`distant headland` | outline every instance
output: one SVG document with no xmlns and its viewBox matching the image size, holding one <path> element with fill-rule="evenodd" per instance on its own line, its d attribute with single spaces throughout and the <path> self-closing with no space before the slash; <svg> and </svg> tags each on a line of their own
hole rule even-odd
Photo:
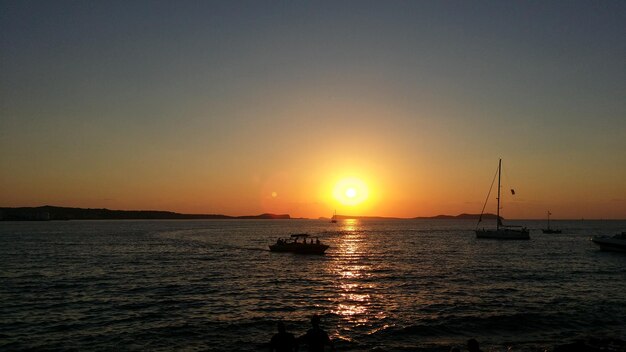
<svg viewBox="0 0 626 352">
<path fill-rule="evenodd" d="M 160 219 L 167 220 L 219 219 L 303 219 L 301 218 L 293 218 L 288 214 L 275 214 L 267 213 L 256 215 L 233 216 L 218 214 L 186 214 L 167 211 L 139 210 L 111 210 L 103 208 L 81 208 L 50 206 L 41 206 L 39 207 L 0 207 L 0 221 L 37 221 L 60 220 L 154 220 Z M 395 217 L 360 216 L 340 215 L 336 215 L 335 218 L 341 220 L 352 219 L 375 220 L 400 220 L 423 219 L 467 219 L 472 220 L 480 218 L 480 214 L 461 214 L 456 216 L 450 215 L 440 215 L 429 217 L 399 218 Z M 497 215 L 488 213 L 482 215 L 483 219 L 495 219 Z M 330 219 L 321 217 L 321 221 Z"/>
<path fill-rule="evenodd" d="M 470 214 L 464 213 L 459 215 L 439 215 L 428 217 L 415 217 L 409 218 L 391 217 L 369 216 L 362 216 L 340 215 L 335 215 L 334 218 L 338 220 L 356 219 L 371 220 L 406 220 L 433 219 L 452 220 L 456 219 L 465 220 L 476 220 L 480 218 L 481 214 Z M 496 219 L 497 215 L 489 213 L 482 214 L 482 219 Z M 318 219 L 326 220 L 330 220 L 330 218 L 322 217 Z M 503 220 L 505 218 L 499 217 Z"/>
<path fill-rule="evenodd" d="M 187 214 L 165 211 L 158 211 L 136 210 L 138 211 L 81 208 L 77 208 L 50 206 L 43 206 L 39 207 L 24 207 L 16 208 L 0 207 L 0 220 L 9 221 L 35 221 L 58 220 L 113 220 L 170 219 L 174 220 L 178 219 L 182 220 L 199 219 L 291 219 L 290 215 L 286 214 L 272 214 L 266 213 L 258 215 L 232 216 L 217 214 Z"/>
</svg>

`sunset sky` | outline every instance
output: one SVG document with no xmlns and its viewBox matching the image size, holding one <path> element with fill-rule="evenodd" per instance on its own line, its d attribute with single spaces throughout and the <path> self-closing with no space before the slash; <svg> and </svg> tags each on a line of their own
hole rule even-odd
<svg viewBox="0 0 626 352">
<path fill-rule="evenodd" d="M 626 218 L 626 1 L 455 1 L 27 1 L 0 1 L 0 207 L 50 205 L 118 209 L 144 209 L 236 215 L 285 212 L 295 217 L 330 217 L 331 213 L 407 217 L 480 212 L 500 157 L 503 161 L 504 218 L 543 218 L 549 209 L 555 218 Z"/>
</svg>

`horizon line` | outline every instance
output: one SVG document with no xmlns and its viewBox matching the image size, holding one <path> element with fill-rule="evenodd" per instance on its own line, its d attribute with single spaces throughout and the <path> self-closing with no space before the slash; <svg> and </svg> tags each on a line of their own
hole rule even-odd
<svg viewBox="0 0 626 352">
<path fill-rule="evenodd" d="M 249 214 L 239 215 L 231 215 L 216 213 L 182 213 L 168 210 L 124 209 L 112 209 L 100 207 L 90 208 L 71 207 L 67 206 L 44 205 L 40 206 L 2 207 L 0 209 L 21 209 L 56 208 L 61 208 L 77 210 L 103 210 L 117 212 L 144 212 L 167 213 L 184 216 L 222 216 L 232 218 L 235 220 L 242 220 L 236 218 L 253 217 L 257 217 L 266 215 L 271 216 L 289 216 L 285 218 L 279 220 L 330 220 L 332 217 L 321 216 L 317 217 L 293 217 L 288 213 L 272 213 L 266 212 L 254 215 Z M 337 220 L 356 219 L 360 219 L 365 220 L 369 219 L 390 220 L 417 220 L 422 219 L 426 220 L 430 219 L 441 220 L 477 220 L 475 219 L 468 219 L 456 218 L 464 215 L 471 216 L 481 216 L 480 213 L 473 213 L 463 212 L 457 215 L 443 214 L 439 214 L 431 216 L 398 217 L 394 216 L 360 215 L 346 215 L 338 214 L 334 215 L 340 219 Z M 582 217 L 580 218 L 569 218 L 551 219 L 551 221 L 567 220 L 568 221 L 580 221 L 591 220 L 598 221 L 607 220 L 626 221 L 626 218 L 588 218 Z M 532 220 L 548 220 L 545 218 L 507 218 L 500 216 L 504 220 L 513 220 L 517 221 Z M 483 213 L 483 215 L 496 217 L 496 214 L 490 213 Z M 450 217 L 458 219 L 446 219 L 443 217 Z"/>
</svg>

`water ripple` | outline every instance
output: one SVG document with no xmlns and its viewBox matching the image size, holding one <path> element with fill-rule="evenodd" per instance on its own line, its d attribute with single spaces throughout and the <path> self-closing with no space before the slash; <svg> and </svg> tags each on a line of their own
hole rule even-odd
<svg viewBox="0 0 626 352">
<path fill-rule="evenodd" d="M 616 231 L 626 223 L 576 223 L 570 233 L 555 236 L 533 233 L 531 242 L 476 241 L 471 231 L 474 223 L 462 221 L 346 221 L 335 224 L 317 221 L 136 221 L 0 223 L 0 350 L 125 350 L 254 351 L 265 348 L 278 320 L 283 320 L 297 336 L 306 331 L 311 314 L 320 314 L 324 325 L 342 350 L 366 350 L 379 347 L 389 351 L 444 351 L 470 337 L 477 337 L 493 350 L 514 346 L 519 351 L 537 350 L 568 337 L 597 333 L 618 336 L 626 330 L 626 256 L 598 251 L 587 241 L 590 234 Z M 314 233 L 331 246 L 326 256 L 303 256 L 269 252 L 267 246 L 279 236 L 302 232 Z"/>
</svg>

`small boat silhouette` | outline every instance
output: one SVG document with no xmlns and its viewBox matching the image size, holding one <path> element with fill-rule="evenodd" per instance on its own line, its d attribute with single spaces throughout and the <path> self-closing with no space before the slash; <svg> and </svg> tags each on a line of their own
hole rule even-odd
<svg viewBox="0 0 626 352">
<path fill-rule="evenodd" d="M 551 212 L 549 211 L 547 212 L 548 218 L 548 222 L 547 227 L 546 229 L 542 229 L 542 232 L 545 234 L 559 234 L 563 231 L 559 229 L 554 229 L 550 228 L 550 218 Z"/>
<path fill-rule="evenodd" d="M 314 254 L 321 255 L 325 253 L 329 246 L 320 242 L 319 238 L 304 233 L 302 234 L 293 234 L 288 238 L 278 238 L 275 244 L 269 246 L 270 251 L 275 252 L 290 252 L 300 254 Z M 310 242 L 307 240 L 310 239 Z"/>
</svg>

